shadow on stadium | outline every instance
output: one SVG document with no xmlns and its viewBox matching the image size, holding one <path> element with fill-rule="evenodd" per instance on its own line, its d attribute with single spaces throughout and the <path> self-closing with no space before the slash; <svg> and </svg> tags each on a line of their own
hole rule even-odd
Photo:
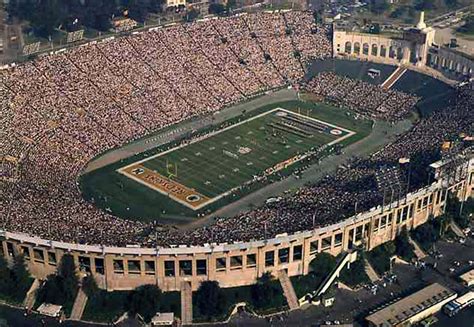
<svg viewBox="0 0 474 327">
<path fill-rule="evenodd" d="M 434 111 L 439 109 L 446 108 L 452 101 L 455 95 L 455 90 L 449 85 L 442 81 L 427 75 L 411 70 L 406 70 L 408 71 L 399 78 L 391 88 L 396 90 L 415 95 L 421 98 L 416 107 L 422 117 L 428 115 Z M 377 85 L 381 85 L 398 67 L 391 65 L 365 61 L 333 59 L 326 59 L 324 60 L 317 60 L 313 62 L 308 71 L 305 78 L 308 80 L 320 73 L 325 72 L 332 72 L 339 75 Z M 370 74 L 371 70 L 375 70 L 379 72 L 377 76 Z"/>
</svg>

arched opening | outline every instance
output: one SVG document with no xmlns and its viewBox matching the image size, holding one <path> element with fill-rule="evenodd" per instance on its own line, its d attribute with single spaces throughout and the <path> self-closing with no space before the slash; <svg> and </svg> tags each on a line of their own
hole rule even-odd
<svg viewBox="0 0 474 327">
<path fill-rule="evenodd" d="M 386 57 L 387 51 L 386 47 L 385 45 L 381 45 L 380 50 L 380 56 L 382 57 Z"/>
<path fill-rule="evenodd" d="M 356 54 L 360 54 L 360 44 L 359 42 L 355 42 L 354 45 L 354 53 Z"/>
<path fill-rule="evenodd" d="M 389 51 L 389 57 L 393 59 L 395 58 L 396 54 L 395 48 L 394 46 L 390 46 Z"/>
<path fill-rule="evenodd" d="M 345 43 L 345 53 L 347 54 L 351 54 L 352 50 L 352 46 L 351 41 L 350 43 L 349 41 Z"/>
<path fill-rule="evenodd" d="M 364 43 L 363 46 L 363 53 L 364 55 L 368 55 L 369 53 L 369 47 L 368 43 Z"/>
<path fill-rule="evenodd" d="M 378 52 L 378 48 L 377 44 L 373 44 L 372 46 L 371 55 L 373 56 L 377 56 Z"/>
<path fill-rule="evenodd" d="M 403 49 L 400 47 L 397 48 L 397 53 L 396 55 L 398 60 L 402 60 L 403 58 Z"/>
</svg>

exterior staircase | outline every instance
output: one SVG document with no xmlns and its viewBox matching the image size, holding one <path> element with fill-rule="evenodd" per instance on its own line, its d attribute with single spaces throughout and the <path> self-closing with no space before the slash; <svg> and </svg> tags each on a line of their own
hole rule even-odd
<svg viewBox="0 0 474 327">
<path fill-rule="evenodd" d="M 299 308 L 299 303 L 295 292 L 292 284 L 285 270 L 280 270 L 278 273 L 278 277 L 281 285 L 290 310 L 293 310 Z"/>
<path fill-rule="evenodd" d="M 379 280 L 380 278 L 373 268 L 367 260 L 366 258 L 365 260 L 365 272 L 366 272 L 368 276 L 371 281 L 371 282 L 375 282 Z"/>
<path fill-rule="evenodd" d="M 86 306 L 88 298 L 82 288 L 79 288 L 76 298 L 74 302 L 70 317 L 71 320 L 80 320 L 82 316 Z"/>
<path fill-rule="evenodd" d="M 40 283 L 38 279 L 35 279 L 32 284 L 30 288 L 26 294 L 23 304 L 24 307 L 29 309 L 33 308 L 34 305 L 36 300 L 36 292 L 39 287 L 40 287 Z"/>
<path fill-rule="evenodd" d="M 418 244 L 418 243 L 414 241 L 410 236 L 409 238 L 409 242 L 413 245 L 414 249 L 414 252 L 417 258 L 417 259 L 421 259 L 426 257 L 427 256 L 426 254 L 421 248 Z"/>
<path fill-rule="evenodd" d="M 192 292 L 191 284 L 188 282 L 184 281 L 181 285 L 181 314 L 182 324 L 184 325 L 188 325 L 192 324 L 193 316 Z"/>
</svg>

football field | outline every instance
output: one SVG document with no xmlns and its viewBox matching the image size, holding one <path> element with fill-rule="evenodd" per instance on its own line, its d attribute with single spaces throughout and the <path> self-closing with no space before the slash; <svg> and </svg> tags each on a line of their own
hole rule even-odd
<svg viewBox="0 0 474 327">
<path fill-rule="evenodd" d="M 157 192 L 176 202 L 193 210 L 199 210 L 229 194 L 247 184 L 264 178 L 290 166 L 325 147 L 333 145 L 353 136 L 356 132 L 311 116 L 311 110 L 294 108 L 290 110 L 278 107 L 237 122 L 226 124 L 220 128 L 196 135 L 171 148 L 119 168 L 117 172 L 136 182 L 148 187 L 152 192 Z"/>
</svg>

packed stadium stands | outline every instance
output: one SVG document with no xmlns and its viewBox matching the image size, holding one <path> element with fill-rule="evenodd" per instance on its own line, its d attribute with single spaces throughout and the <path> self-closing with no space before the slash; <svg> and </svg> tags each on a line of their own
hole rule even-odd
<svg viewBox="0 0 474 327">
<path fill-rule="evenodd" d="M 263 13 L 211 20 L 159 29 L 96 43 L 90 43 L 58 54 L 44 55 L 37 59 L 0 72 L 3 87 L 0 96 L 1 123 L 4 128 L 0 145 L 0 156 L 15 156 L 21 163 L 21 179 L 12 183 L 2 178 L 0 198 L 0 227 L 10 231 L 30 233 L 44 238 L 80 243 L 117 245 L 134 244 L 168 246 L 175 244 L 198 244 L 252 240 L 313 227 L 311 217 L 316 213 L 318 227 L 339 220 L 353 213 L 354 201 L 362 211 L 382 201 L 373 175 L 380 165 L 397 162 L 399 158 L 433 153 L 444 139 L 462 131 L 470 134 L 474 125 L 473 90 L 459 90 L 455 102 L 446 110 L 435 112 L 393 143 L 367 160 L 354 159 L 350 167 L 298 191 L 295 195 L 232 218 L 216 220 L 212 225 L 185 232 L 150 223 L 124 220 L 99 210 L 83 199 L 78 189 L 77 178 L 85 164 L 96 155 L 157 130 L 195 116 L 213 112 L 271 89 L 298 84 L 304 76 L 307 64 L 313 59 L 322 59 L 332 56 L 329 28 L 314 24 L 312 14 L 304 12 Z M 390 120 L 401 119 L 413 106 L 418 98 L 399 91 L 384 91 L 380 87 L 327 73 L 323 73 L 305 85 L 308 90 L 334 100 L 362 115 Z"/>
</svg>

